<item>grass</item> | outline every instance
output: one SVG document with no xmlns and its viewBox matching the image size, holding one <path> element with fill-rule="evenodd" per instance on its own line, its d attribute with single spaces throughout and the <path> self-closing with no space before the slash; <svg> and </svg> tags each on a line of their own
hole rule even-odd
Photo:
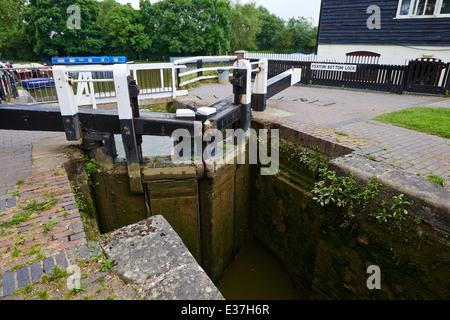
<svg viewBox="0 0 450 320">
<path fill-rule="evenodd" d="M 450 109 L 446 108 L 415 107 L 377 116 L 373 120 L 405 128 L 430 134 L 445 138 L 450 138 Z"/>
<path fill-rule="evenodd" d="M 436 185 L 440 186 L 445 187 L 447 184 L 444 178 L 435 175 L 431 175 L 427 177 L 428 180 L 435 183 Z"/>
<path fill-rule="evenodd" d="M 12 217 L 12 218 L 5 221 L 0 224 L 0 229 L 6 229 L 18 225 L 23 222 L 29 219 L 33 213 L 37 213 L 37 214 L 50 209 L 54 205 L 59 201 L 55 198 L 52 198 L 45 201 L 40 202 L 36 201 L 25 206 L 24 211 L 20 212 Z"/>
</svg>

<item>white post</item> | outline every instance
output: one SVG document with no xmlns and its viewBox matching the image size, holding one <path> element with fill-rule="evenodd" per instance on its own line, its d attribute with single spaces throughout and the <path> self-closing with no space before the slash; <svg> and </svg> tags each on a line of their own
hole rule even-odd
<svg viewBox="0 0 450 320">
<path fill-rule="evenodd" d="M 113 67 L 113 74 L 116 93 L 120 127 L 121 127 L 122 139 L 126 156 L 131 193 L 142 194 L 143 192 L 143 187 L 141 179 L 140 166 L 140 159 L 134 126 L 133 115 L 129 92 L 129 87 L 128 78 L 130 74 L 129 68 L 127 64 L 115 64 Z"/>
<path fill-rule="evenodd" d="M 175 68 L 173 65 L 171 69 L 172 86 L 172 98 L 175 99 L 177 95 L 176 92 L 177 88 L 176 90 L 176 81 Z"/>
<path fill-rule="evenodd" d="M 124 64 L 115 64 L 113 67 L 113 73 L 115 89 L 119 116 L 119 119 L 125 119 L 129 120 L 132 119 L 132 111 L 130 101 L 128 86 L 128 80 L 129 72 L 128 65 Z"/>
<path fill-rule="evenodd" d="M 53 66 L 53 71 L 54 79 L 58 96 L 59 97 L 61 114 L 64 115 L 72 116 L 79 112 L 75 102 L 75 98 L 72 87 L 69 82 L 69 79 L 66 66 Z"/>
<path fill-rule="evenodd" d="M 245 59 L 239 59 L 233 64 L 233 69 L 235 76 L 243 77 L 242 82 L 243 87 L 240 87 L 238 97 L 235 97 L 235 102 L 246 105 L 251 104 L 251 65 L 249 61 Z"/>
<path fill-rule="evenodd" d="M 133 79 L 137 82 L 135 83 L 139 86 L 137 74 L 137 70 L 135 69 L 132 70 L 133 74 Z M 141 74 L 142 76 L 142 73 Z"/>
<path fill-rule="evenodd" d="M 89 84 L 89 89 L 91 97 L 92 105 L 93 105 L 93 109 L 97 109 L 96 101 L 95 96 L 95 94 L 94 85 L 92 81 L 90 81 Z M 92 74 L 90 71 L 89 74 L 88 80 L 93 80 L 92 79 Z"/>
<path fill-rule="evenodd" d="M 251 100 L 252 95 L 251 88 L 251 65 L 249 61 L 243 58 L 243 53 L 238 51 L 238 57 L 237 61 L 233 64 L 233 79 L 230 81 L 233 86 L 233 92 L 234 96 L 233 103 L 236 105 L 240 105 L 240 123 L 239 127 L 245 131 L 249 128 L 249 125 L 251 121 Z"/>
<path fill-rule="evenodd" d="M 266 96 L 267 92 L 268 74 L 268 61 L 265 57 L 259 61 L 259 67 L 260 71 L 256 75 L 252 96 L 252 107 L 253 111 L 264 111 L 266 108 Z"/>
<path fill-rule="evenodd" d="M 164 82 L 164 70 L 162 67 L 160 70 L 161 89 L 161 91 L 164 92 L 165 85 Z"/>
<path fill-rule="evenodd" d="M 67 140 L 71 141 L 75 141 L 81 139 L 81 131 L 79 127 L 78 118 L 77 116 L 78 112 L 78 108 L 76 104 L 73 90 L 67 70 L 67 66 L 53 66 L 53 74 L 58 97 L 63 124 L 66 135 Z"/>
</svg>

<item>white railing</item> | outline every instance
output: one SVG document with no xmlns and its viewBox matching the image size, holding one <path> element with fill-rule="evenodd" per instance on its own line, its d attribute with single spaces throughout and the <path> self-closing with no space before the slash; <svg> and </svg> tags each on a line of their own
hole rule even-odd
<svg viewBox="0 0 450 320">
<path fill-rule="evenodd" d="M 409 59 L 404 58 L 388 57 L 352 56 L 340 56 L 312 55 L 290 54 L 283 54 L 261 53 L 245 53 L 243 57 L 247 59 L 258 60 L 264 58 L 270 60 L 292 61 L 307 62 L 323 62 L 346 63 L 368 64 L 391 65 L 408 65 Z"/>
<path fill-rule="evenodd" d="M 165 98 L 169 97 L 174 98 L 181 95 L 186 95 L 188 91 L 180 90 L 182 91 L 177 90 L 177 85 L 176 76 L 177 70 L 186 69 L 186 65 L 176 65 L 172 63 L 159 63 L 155 64 L 130 64 L 129 68 L 132 73 L 133 79 L 137 81 L 140 90 L 139 95 L 140 100 L 150 99 Z"/>
<path fill-rule="evenodd" d="M 53 69 L 49 67 L 28 67 L 24 68 L 14 68 L 0 69 L 0 76 L 8 74 L 10 80 L 8 84 L 0 77 L 1 84 L 9 91 L 3 90 L 5 94 L 4 102 L 13 103 L 35 104 L 46 103 L 58 103 L 58 97 L 53 76 Z M 113 82 L 113 65 L 74 65 L 65 67 L 72 82 L 75 96 L 75 102 L 77 106 L 92 106 L 96 109 L 98 104 L 116 103 L 116 94 Z M 148 100 L 164 98 L 174 98 L 181 95 L 186 95 L 187 91 L 177 89 L 177 70 L 187 68 L 183 65 L 176 65 L 172 63 L 156 63 L 154 64 L 127 64 L 132 79 L 137 80 L 139 91 L 139 99 L 143 104 Z M 15 94 L 9 93 L 14 89 Z"/>
<path fill-rule="evenodd" d="M 197 57 L 183 58 L 175 60 L 173 63 L 176 65 L 183 65 L 191 63 L 197 63 L 197 68 L 186 71 L 178 74 L 178 86 L 181 87 L 188 85 L 188 84 L 203 80 L 211 79 L 215 79 L 219 78 L 219 71 L 224 70 L 225 72 L 228 71 L 228 78 L 232 76 L 231 69 L 232 71 L 232 66 L 203 67 L 203 62 L 227 62 L 231 60 L 236 60 L 238 56 L 199 56 Z M 181 81 L 181 78 L 196 74 L 197 76 L 191 79 L 185 81 Z M 217 74 L 207 75 L 203 75 L 203 72 L 217 72 Z"/>
<path fill-rule="evenodd" d="M 117 102 L 117 96 L 114 84 L 114 80 L 113 65 L 79 65 L 77 66 L 66 66 L 66 71 L 72 80 L 74 91 L 76 90 L 75 97 L 75 104 L 78 106 L 87 106 L 91 105 L 96 110 L 98 104 L 108 104 Z M 174 98 L 181 95 L 186 95 L 187 91 L 181 90 L 177 90 L 176 81 L 176 70 L 186 68 L 186 66 L 182 65 L 177 66 L 171 63 L 157 63 L 155 64 L 127 64 L 128 71 L 131 78 L 137 81 L 139 89 L 139 94 L 138 98 L 140 102 L 162 98 Z"/>
</svg>

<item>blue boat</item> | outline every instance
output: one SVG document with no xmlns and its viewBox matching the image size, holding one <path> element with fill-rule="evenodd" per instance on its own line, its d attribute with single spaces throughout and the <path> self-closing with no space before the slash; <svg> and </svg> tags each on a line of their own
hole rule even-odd
<svg viewBox="0 0 450 320">
<path fill-rule="evenodd" d="M 29 89 L 38 88 L 51 88 L 55 86 L 55 83 L 53 78 L 34 78 L 36 79 L 32 79 L 22 80 L 22 87 L 25 88 Z"/>
<path fill-rule="evenodd" d="M 88 64 L 110 64 L 127 63 L 127 56 L 93 56 L 91 57 L 54 57 L 51 59 L 53 65 L 67 65 Z"/>
</svg>

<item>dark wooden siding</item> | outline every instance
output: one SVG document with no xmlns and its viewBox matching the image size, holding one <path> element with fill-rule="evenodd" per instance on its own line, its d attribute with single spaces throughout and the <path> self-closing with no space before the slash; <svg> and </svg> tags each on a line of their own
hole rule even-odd
<svg viewBox="0 0 450 320">
<path fill-rule="evenodd" d="M 428 46 L 450 46 L 450 18 L 395 19 L 398 5 L 398 0 L 377 1 L 365 0 L 322 0 L 322 12 L 319 39 L 319 44 L 360 44 L 383 45 Z M 367 9 L 370 5 L 378 5 L 381 9 L 381 30 L 369 30 L 367 27 L 367 19 L 372 15 L 366 13 Z"/>
</svg>

